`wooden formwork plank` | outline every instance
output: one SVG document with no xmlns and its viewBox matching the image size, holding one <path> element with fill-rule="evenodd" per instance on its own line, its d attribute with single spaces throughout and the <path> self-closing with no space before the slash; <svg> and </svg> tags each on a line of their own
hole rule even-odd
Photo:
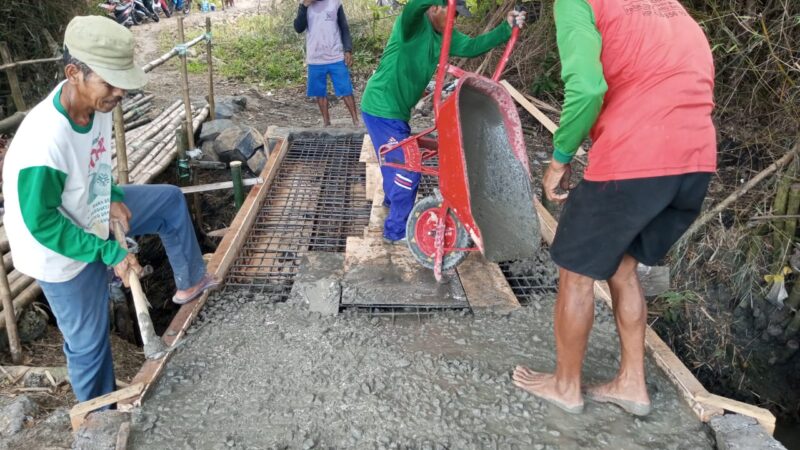
<svg viewBox="0 0 800 450">
<path fill-rule="evenodd" d="M 247 232 L 252 226 L 255 221 L 258 211 L 273 181 L 288 150 L 288 140 L 285 136 L 277 146 L 278 151 L 273 152 L 260 176 L 264 182 L 251 189 L 243 204 L 210 261 L 207 270 L 221 279 L 225 277 L 247 237 Z M 174 345 L 183 335 L 197 316 L 207 300 L 209 294 L 205 293 L 200 298 L 181 307 L 162 336 L 163 343 L 168 346 Z M 129 410 L 136 406 L 139 406 L 162 372 L 171 354 L 157 360 L 147 360 L 132 381 L 132 384 L 143 383 L 143 388 L 140 394 L 132 398 L 119 402 L 119 410 Z"/>
<path fill-rule="evenodd" d="M 376 153 L 369 134 L 364 134 L 362 146 L 359 159 L 359 162 L 368 163 L 372 162 L 376 163 L 378 162 Z"/>
<path fill-rule="evenodd" d="M 70 418 L 73 431 L 77 431 L 85 421 L 88 414 L 96 410 L 140 395 L 144 387 L 144 383 L 136 383 L 127 387 L 87 401 L 79 403 L 71 408 L 70 413 Z"/>
<path fill-rule="evenodd" d="M 539 109 L 521 93 L 505 80 L 501 80 L 500 83 L 519 104 L 525 109 L 549 131 L 554 134 L 558 127 L 552 120 Z M 582 146 L 580 146 L 577 151 L 578 156 L 586 154 L 586 152 Z"/>
<path fill-rule="evenodd" d="M 474 313 L 478 314 L 487 313 L 506 314 L 520 308 L 519 301 L 507 281 L 498 264 L 490 262 L 483 257 L 479 252 L 472 252 L 456 269 L 469 304 Z"/>
<path fill-rule="evenodd" d="M 371 139 L 368 134 L 365 134 L 363 140 L 362 148 L 359 161 L 366 164 L 366 187 L 365 198 L 368 200 L 372 200 L 378 187 L 382 185 L 382 175 L 379 164 Z"/>
<path fill-rule="evenodd" d="M 682 396 L 692 408 L 698 417 L 704 422 L 709 421 L 712 417 L 723 414 L 725 409 L 752 417 L 764 425 L 768 432 L 772 433 L 774 429 L 775 417 L 768 410 L 710 394 L 673 352 L 667 344 L 648 326 L 645 335 L 645 343 L 649 352 L 657 364 L 677 387 Z M 558 224 L 548 210 L 543 206 L 539 200 L 535 198 L 535 205 L 539 215 L 541 232 L 546 242 L 552 244 Z M 595 281 L 594 286 L 595 295 L 603 300 L 609 308 L 613 310 L 613 302 L 608 284 L 603 281 Z"/>
<path fill-rule="evenodd" d="M 366 163 L 366 175 L 365 196 L 368 201 L 373 198 L 377 189 L 382 186 L 383 179 L 381 169 L 379 163 Z"/>
<path fill-rule="evenodd" d="M 365 230 L 365 237 L 372 235 L 378 235 L 382 234 L 385 220 L 388 214 L 388 208 L 383 206 L 384 198 L 384 194 L 382 186 L 379 185 L 375 190 L 374 197 L 373 195 L 371 210 L 368 224 Z"/>
</svg>

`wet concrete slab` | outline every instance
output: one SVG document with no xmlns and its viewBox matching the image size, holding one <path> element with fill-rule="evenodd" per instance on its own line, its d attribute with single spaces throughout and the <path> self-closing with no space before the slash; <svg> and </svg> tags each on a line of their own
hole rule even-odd
<svg viewBox="0 0 800 450">
<path fill-rule="evenodd" d="M 387 245 L 377 236 L 369 236 L 365 238 L 348 238 L 342 282 L 342 306 L 359 306 L 378 305 L 386 307 L 459 308 L 468 308 L 467 299 L 457 274 L 453 271 L 443 274 L 443 282 L 439 283 L 434 279 L 433 271 L 422 266 L 416 261 L 405 245 Z"/>
<path fill-rule="evenodd" d="M 553 295 L 543 295 L 539 300 L 508 315 L 475 317 L 465 312 L 440 312 L 424 320 L 395 321 L 347 312 L 335 317 L 323 316 L 298 305 L 274 303 L 267 297 L 231 291 L 214 295 L 167 366 L 151 397 L 134 413 L 130 448 L 140 449 L 227 448 L 449 448 L 572 449 L 595 448 L 643 449 L 713 449 L 714 441 L 708 428 L 698 420 L 663 374 L 648 360 L 648 386 L 655 410 L 646 418 L 635 418 L 610 405 L 588 403 L 583 415 L 573 416 L 540 401 L 513 386 L 509 374 L 518 363 L 540 370 L 552 370 L 555 362 L 552 323 Z M 619 355 L 613 317 L 599 302 L 584 371 L 585 383 L 597 383 L 615 376 Z"/>
</svg>

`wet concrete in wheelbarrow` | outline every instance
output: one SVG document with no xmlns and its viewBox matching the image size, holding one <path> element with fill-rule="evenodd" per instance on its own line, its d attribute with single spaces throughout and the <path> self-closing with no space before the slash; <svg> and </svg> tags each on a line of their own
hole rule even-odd
<svg viewBox="0 0 800 450">
<path fill-rule="evenodd" d="M 336 318 L 309 312 L 303 306 L 281 303 L 247 293 L 216 294 L 168 365 L 153 394 L 133 416 L 131 448 L 153 449 L 374 448 L 484 448 L 557 449 L 600 448 L 637 449 L 653 448 L 676 449 L 713 448 L 713 439 L 662 373 L 648 361 L 648 383 L 655 409 L 647 418 L 635 418 L 612 406 L 588 402 L 584 414 L 572 416 L 513 387 L 509 375 L 517 363 L 548 371 L 554 367 L 554 344 L 552 334 L 552 295 L 548 295 L 507 316 L 474 317 L 464 312 L 443 312 L 421 319 L 392 320 L 345 312 Z M 599 304 L 584 371 L 587 384 L 613 377 L 619 356 L 611 314 Z"/>
</svg>

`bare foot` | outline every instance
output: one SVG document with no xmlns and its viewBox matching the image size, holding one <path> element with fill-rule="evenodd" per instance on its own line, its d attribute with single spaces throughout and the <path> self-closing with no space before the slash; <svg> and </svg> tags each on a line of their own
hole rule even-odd
<svg viewBox="0 0 800 450">
<path fill-rule="evenodd" d="M 567 412 L 574 414 L 578 414 L 582 412 L 584 407 L 584 403 L 582 395 L 579 388 L 575 389 L 568 389 L 560 387 L 554 375 L 552 374 L 536 372 L 522 366 L 517 366 L 513 374 L 512 378 L 515 385 L 531 394 L 556 406 Z"/>
<path fill-rule="evenodd" d="M 606 403 L 612 403 L 622 408 L 629 413 L 640 416 L 647 415 L 651 409 L 651 402 L 645 384 L 638 382 L 628 382 L 624 381 L 618 377 L 608 383 L 586 388 L 586 397 L 594 401 Z"/>
</svg>

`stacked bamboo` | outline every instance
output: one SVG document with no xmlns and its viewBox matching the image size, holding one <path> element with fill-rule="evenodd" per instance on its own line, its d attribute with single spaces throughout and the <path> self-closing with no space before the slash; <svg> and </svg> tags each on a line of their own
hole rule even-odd
<svg viewBox="0 0 800 450">
<path fill-rule="evenodd" d="M 152 94 L 147 95 L 143 93 L 140 93 L 129 99 L 124 100 L 122 104 L 124 125 L 124 131 L 129 131 L 150 123 L 153 119 L 151 112 L 153 108 L 152 100 L 156 97 Z"/>
<path fill-rule="evenodd" d="M 177 101 L 168 107 L 148 125 L 126 133 L 126 139 L 128 155 L 128 166 L 130 181 L 135 184 L 146 184 L 166 169 L 175 157 L 177 149 L 174 139 L 175 132 L 181 125 L 185 119 L 185 114 L 181 101 Z M 193 131 L 197 131 L 203 121 L 208 117 L 209 109 L 207 105 L 201 108 L 194 108 L 192 121 Z M 117 163 L 115 149 L 112 153 L 112 169 L 115 176 Z"/>
</svg>

